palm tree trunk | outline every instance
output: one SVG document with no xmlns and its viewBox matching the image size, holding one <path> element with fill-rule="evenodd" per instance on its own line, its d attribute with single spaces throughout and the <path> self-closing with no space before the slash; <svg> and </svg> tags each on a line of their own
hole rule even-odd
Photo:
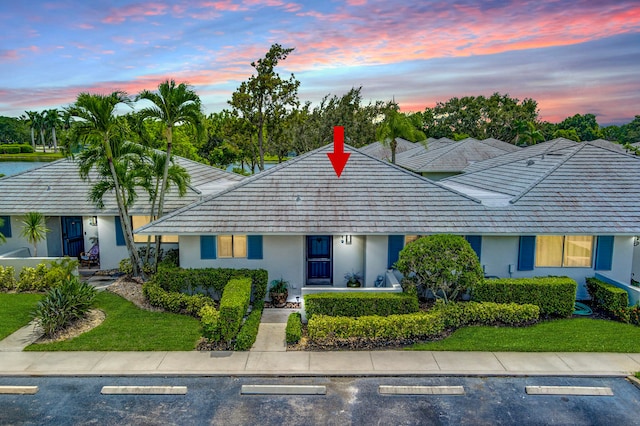
<svg viewBox="0 0 640 426">
<path fill-rule="evenodd" d="M 30 129 L 31 136 L 31 140 L 32 146 L 35 153 L 35 147 L 36 149 L 35 142 L 34 133 L 34 129 L 32 126 Z"/>
<path fill-rule="evenodd" d="M 58 150 L 57 146 L 57 142 L 56 131 L 55 127 L 56 126 L 52 127 L 52 136 L 54 148 L 54 152 L 56 152 L 56 154 Z"/>
<path fill-rule="evenodd" d="M 41 141 L 43 148 L 43 152 L 46 153 L 46 147 L 44 135 L 44 129 L 42 126 L 40 129 L 40 135 Z"/>
<path fill-rule="evenodd" d="M 121 192 L 117 174 L 113 162 L 113 156 L 109 142 L 107 138 L 105 138 L 104 143 L 109 167 L 114 183 L 114 190 L 116 197 L 121 224 L 126 244 L 132 265 L 132 271 L 135 276 L 143 275 L 138 254 L 134 243 L 132 231 L 129 219 Z"/>
<path fill-rule="evenodd" d="M 152 202 L 150 214 L 150 220 L 153 221 L 154 219 L 155 210 L 158 192 L 159 184 L 160 183 L 158 179 L 156 179 L 155 191 L 152 200 Z M 145 263 L 148 264 L 149 260 L 151 244 L 151 235 L 147 235 L 147 241 L 145 257 Z"/>
<path fill-rule="evenodd" d="M 392 158 L 391 160 L 392 164 L 395 164 L 396 157 L 397 141 L 395 138 L 393 138 L 390 143 Z"/>
<path fill-rule="evenodd" d="M 160 196 L 158 204 L 158 218 L 161 218 L 163 215 L 164 199 L 168 186 L 168 172 L 171 158 L 172 144 L 172 125 L 167 125 L 167 152 L 163 173 L 162 183 L 160 191 Z M 158 256 L 160 250 L 161 244 L 161 236 L 157 234 L 156 239 L 156 250 L 154 256 L 155 264 L 157 264 Z"/>
</svg>

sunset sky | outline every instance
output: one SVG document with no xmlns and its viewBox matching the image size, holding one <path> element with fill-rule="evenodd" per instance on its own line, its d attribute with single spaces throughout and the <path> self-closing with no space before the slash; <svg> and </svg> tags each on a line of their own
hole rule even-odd
<svg viewBox="0 0 640 426">
<path fill-rule="evenodd" d="M 538 101 L 541 119 L 556 123 L 571 115 L 593 113 L 601 125 L 627 123 L 640 113 L 640 1 L 541 0 L 527 1 L 492 0 L 486 1 L 380 1 L 376 0 L 324 1 L 237 0 L 149 1 L 96 0 L 24 1 L 0 0 L 0 115 L 19 116 L 25 111 L 68 106 L 80 92 L 105 93 L 122 89 L 133 95 L 143 89 L 155 89 L 160 81 L 170 78 L 191 83 L 202 99 L 206 114 L 222 110 L 241 81 L 248 79 L 254 69 L 249 64 L 263 56 L 273 42 L 296 49 L 278 69 L 283 77 L 292 72 L 301 83 L 299 93 L 301 100 L 316 103 L 326 94 L 342 95 L 352 87 L 363 86 L 364 102 L 395 99 L 405 112 L 418 111 L 454 97 L 507 93 L 516 99 L 532 98 Z"/>
</svg>

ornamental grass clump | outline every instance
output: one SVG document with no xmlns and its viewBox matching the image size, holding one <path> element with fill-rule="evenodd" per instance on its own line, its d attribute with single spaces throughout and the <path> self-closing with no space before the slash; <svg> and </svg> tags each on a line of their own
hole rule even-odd
<svg viewBox="0 0 640 426">
<path fill-rule="evenodd" d="M 63 282 L 60 286 L 53 288 L 47 292 L 43 299 L 39 302 L 32 314 L 33 318 L 38 321 L 46 335 L 50 336 L 64 328 L 72 322 L 85 316 L 93 305 L 96 294 L 96 289 L 84 282 L 82 282 L 76 277 L 71 277 Z"/>
</svg>

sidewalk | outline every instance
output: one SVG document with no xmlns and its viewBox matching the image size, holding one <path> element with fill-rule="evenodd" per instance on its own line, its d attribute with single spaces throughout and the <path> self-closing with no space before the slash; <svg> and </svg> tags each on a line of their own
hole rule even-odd
<svg viewBox="0 0 640 426">
<path fill-rule="evenodd" d="M 0 352 L 0 376 L 45 376 L 68 375 L 92 376 L 113 375 L 197 375 L 202 376 L 233 375 L 322 376 L 380 376 L 384 375 L 403 376 L 441 375 L 520 376 L 625 376 L 640 370 L 640 354 L 596 353 L 440 352 L 390 351 L 276 352 L 206 352 L 191 351 L 187 352 Z"/>
</svg>

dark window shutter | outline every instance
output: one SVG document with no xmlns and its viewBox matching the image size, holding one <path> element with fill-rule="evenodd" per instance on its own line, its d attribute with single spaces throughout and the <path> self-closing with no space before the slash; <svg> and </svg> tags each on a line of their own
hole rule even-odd
<svg viewBox="0 0 640 426">
<path fill-rule="evenodd" d="M 533 270 L 534 268 L 535 249 L 536 237 L 534 236 L 521 236 L 520 239 L 519 245 L 518 266 L 518 270 L 522 271 L 526 271 Z"/>
<path fill-rule="evenodd" d="M 594 270 L 612 270 L 613 249 L 614 241 L 614 236 L 598 236 L 596 244 L 595 263 Z"/>
<path fill-rule="evenodd" d="M 3 223 L 0 227 L 0 233 L 6 237 L 6 238 L 10 238 L 12 237 L 11 230 L 11 225 L 10 216 L 0 216 L 0 220 L 1 219 Z"/>
<path fill-rule="evenodd" d="M 217 255 L 216 246 L 216 236 L 200 236 L 200 259 L 216 259 Z"/>
<path fill-rule="evenodd" d="M 122 224 L 119 216 L 115 216 L 115 223 L 116 245 L 118 246 L 122 246 L 126 245 L 124 236 L 122 228 Z"/>
<path fill-rule="evenodd" d="M 469 243 L 470 245 L 477 255 L 478 259 L 482 259 L 481 258 L 482 236 L 476 235 L 469 235 L 465 236 L 465 238 Z"/>
<path fill-rule="evenodd" d="M 251 235 L 247 237 L 247 244 L 248 246 L 247 251 L 247 259 L 263 259 L 263 239 L 261 235 Z"/>
<path fill-rule="evenodd" d="M 399 259 L 399 253 L 404 247 L 405 235 L 388 235 L 388 268 L 392 268 L 394 263 Z"/>
</svg>

